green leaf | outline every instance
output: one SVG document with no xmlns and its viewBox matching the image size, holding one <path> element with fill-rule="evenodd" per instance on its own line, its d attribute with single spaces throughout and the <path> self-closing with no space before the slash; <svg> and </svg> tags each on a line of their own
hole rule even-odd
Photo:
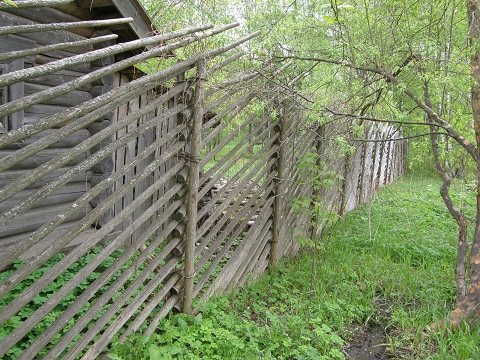
<svg viewBox="0 0 480 360">
<path fill-rule="evenodd" d="M 161 360 L 162 358 L 162 353 L 160 349 L 157 345 L 153 344 L 152 343 L 149 347 L 149 352 L 150 360 Z"/>
<path fill-rule="evenodd" d="M 180 317 L 178 317 L 178 325 L 181 330 L 185 330 L 189 327 L 188 326 L 187 322 Z"/>
<path fill-rule="evenodd" d="M 203 318 L 202 313 L 199 313 L 195 318 L 194 323 L 197 325 L 201 324 Z"/>
<path fill-rule="evenodd" d="M 328 15 L 323 15 L 322 18 L 323 20 L 328 22 L 332 24 L 336 23 L 336 18 L 334 16 Z"/>
<path fill-rule="evenodd" d="M 18 7 L 13 1 L 9 0 L 3 0 L 4 3 L 11 5 L 15 7 Z"/>
</svg>

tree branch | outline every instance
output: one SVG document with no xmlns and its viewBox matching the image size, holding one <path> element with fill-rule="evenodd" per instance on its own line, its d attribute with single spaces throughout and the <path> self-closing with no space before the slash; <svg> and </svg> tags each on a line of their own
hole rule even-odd
<svg viewBox="0 0 480 360">
<path fill-rule="evenodd" d="M 405 87 L 402 87 L 402 91 L 409 97 L 437 124 L 447 132 L 449 136 L 462 146 L 477 164 L 480 163 L 475 145 L 473 144 L 460 134 L 451 126 L 449 122 L 444 119 L 432 109 L 429 107 L 417 96 L 409 89 Z M 334 64 L 358 70 L 375 73 L 381 75 L 386 81 L 395 85 L 400 85 L 400 83 L 394 74 L 382 69 L 356 65 L 342 61 L 320 58 L 289 56 L 278 57 L 284 59 L 293 59 L 307 61 L 313 61 Z M 413 60 L 412 57 L 409 61 Z"/>
<path fill-rule="evenodd" d="M 358 115 L 347 113 L 340 113 L 328 108 L 329 107 L 325 107 L 326 110 L 333 115 L 342 117 L 353 118 L 369 121 L 376 122 L 395 124 L 406 125 L 411 125 L 430 126 L 432 125 L 438 127 L 443 127 L 439 124 L 430 124 L 422 122 L 398 121 L 400 120 L 390 120 L 379 118 L 371 117 L 363 115 Z"/>
</svg>

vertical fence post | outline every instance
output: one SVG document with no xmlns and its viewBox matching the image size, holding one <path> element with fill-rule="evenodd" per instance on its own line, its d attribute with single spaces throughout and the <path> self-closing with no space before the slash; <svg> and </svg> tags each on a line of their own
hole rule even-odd
<svg viewBox="0 0 480 360">
<path fill-rule="evenodd" d="M 316 176 L 320 176 L 322 169 L 323 143 L 325 136 L 325 125 L 319 125 L 316 129 L 316 139 L 315 143 L 316 161 L 315 165 L 316 167 Z M 317 210 L 312 216 L 311 223 L 312 221 L 312 231 L 313 239 L 311 240 L 317 241 L 317 239 L 320 239 L 321 232 L 325 222 L 320 223 L 319 218 L 319 213 Z M 313 188 L 313 202 L 320 203 L 322 196 L 322 187 L 317 185 L 315 190 Z"/>
<path fill-rule="evenodd" d="M 198 191 L 199 183 L 199 173 L 201 145 L 201 134 L 204 110 L 206 67 L 205 59 L 197 61 L 197 76 L 195 90 L 194 107 L 190 137 L 191 149 L 187 157 L 190 162 L 188 187 L 187 198 L 187 216 L 186 233 L 185 256 L 184 279 L 184 291 L 183 312 L 190 314 L 192 311 L 193 289 L 193 285 L 195 273 L 194 261 L 195 257 L 195 244 L 196 240 Z"/>
<path fill-rule="evenodd" d="M 286 144 L 288 136 L 288 117 L 286 111 L 286 107 L 283 101 L 280 108 L 280 120 L 279 125 L 274 129 L 278 134 L 278 139 L 276 143 L 279 146 L 277 160 L 277 171 L 274 180 L 276 182 L 273 218 L 272 238 L 271 243 L 270 266 L 275 269 L 278 261 L 278 246 L 284 210 L 284 203 L 283 201 L 285 189 L 285 168 L 286 148 Z"/>
</svg>

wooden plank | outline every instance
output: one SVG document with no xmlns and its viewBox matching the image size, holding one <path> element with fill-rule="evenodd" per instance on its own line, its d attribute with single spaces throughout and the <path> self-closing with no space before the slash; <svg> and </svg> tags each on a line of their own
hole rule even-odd
<svg viewBox="0 0 480 360">
<path fill-rule="evenodd" d="M 33 169 L 38 167 L 48 162 L 49 161 L 65 154 L 65 149 L 45 149 L 15 165 L 14 169 L 19 170 L 29 169 Z M 87 154 L 85 153 L 75 159 L 67 163 L 66 166 L 71 166 L 76 165 L 87 158 Z M 15 150 L 0 150 L 0 161 L 6 157 L 11 156 L 15 154 Z"/>
<path fill-rule="evenodd" d="M 63 235 L 67 233 L 70 228 L 74 226 L 75 222 L 68 222 L 60 226 L 51 233 L 40 242 L 36 244 L 19 256 L 19 260 L 30 260 L 36 256 L 36 254 L 40 253 L 60 239 L 61 239 Z M 5 252 L 11 252 L 15 245 L 29 237 L 30 233 L 23 233 L 21 234 L 3 238 L 0 239 L 0 248 Z M 90 237 L 95 235 L 97 229 L 91 228 L 83 232 L 68 244 L 61 251 L 69 249 L 85 241 Z"/>
<path fill-rule="evenodd" d="M 80 77 L 85 75 L 85 73 L 77 72 L 69 70 L 62 70 L 56 73 L 45 75 L 33 78 L 29 80 L 30 83 L 52 87 L 61 85 L 66 83 L 77 79 Z M 98 82 L 94 82 L 90 84 L 85 84 L 81 85 L 78 89 L 82 91 L 86 91 L 90 92 L 94 85 Z"/>
<path fill-rule="evenodd" d="M 14 51 L 18 51 L 33 48 L 36 46 L 36 42 L 34 41 L 10 34 L 11 35 L 0 35 L 0 53 L 6 53 Z"/>
<path fill-rule="evenodd" d="M 171 151 L 156 159 L 153 163 L 149 164 L 149 168 L 143 173 L 138 175 L 136 181 L 127 185 L 101 203 L 80 222 L 76 226 L 72 231 L 81 231 L 86 225 L 90 225 L 94 223 L 109 209 L 127 192 L 139 181 L 148 176 L 153 172 L 154 168 L 176 153 L 177 149 L 172 149 Z M 123 173 L 114 173 L 108 180 L 97 185 L 75 202 L 76 207 L 81 207 L 92 199 L 105 189 L 119 177 L 123 176 Z M 43 228 L 42 231 L 32 235 L 28 242 L 19 245 L 17 251 L 23 251 L 39 241 L 63 221 L 60 218 L 55 221 L 53 221 Z M 13 215 L 17 214 L 21 211 L 25 212 L 31 204 L 42 199 L 38 197 L 45 197 L 49 194 L 43 188 L 40 191 L 32 195 L 17 206 Z M 154 192 L 166 182 L 183 164 L 181 163 L 170 170 L 170 175 L 158 180 L 153 187 L 149 188 L 145 200 L 150 192 Z M 106 224 L 102 229 L 106 227 L 111 227 L 113 223 L 116 226 L 122 222 L 124 217 L 128 213 L 119 214 L 117 218 L 113 218 L 111 223 Z M 9 254 L 0 259 L 0 263 L 8 263 L 14 259 L 19 254 Z M 67 236 L 61 242 L 65 245 L 64 241 L 69 241 Z M 183 144 L 179 144 L 176 148 L 180 148 Z M 152 146 L 150 151 L 154 151 L 154 146 Z M 73 207 L 68 212 L 74 212 Z M 71 236 L 79 235 L 73 232 Z M 49 249 L 50 252 L 46 252 L 47 255 L 54 249 Z M 6 218 L 7 214 L 3 214 L 3 218 Z M 66 212 L 64 216 L 69 215 Z"/>
<path fill-rule="evenodd" d="M 93 99 L 89 92 L 83 91 L 72 91 L 68 93 L 51 99 L 49 99 L 44 101 L 43 104 L 51 105 L 66 106 L 66 107 L 79 105 L 84 102 Z M 40 92 L 49 89 L 50 87 L 42 85 L 38 85 L 29 83 L 25 83 L 24 88 L 24 95 L 26 96 Z"/>
<path fill-rule="evenodd" d="M 141 154 L 147 147 L 153 143 L 153 137 L 151 131 L 147 131 L 138 137 L 137 146 L 137 155 Z M 135 192 L 136 196 L 142 193 L 148 188 L 150 183 L 150 179 L 148 178 L 135 187 Z M 140 207 L 134 212 L 133 218 L 135 219 L 139 218 L 144 211 L 150 206 L 150 202 L 148 200 Z M 139 163 L 136 167 L 136 173 L 143 171 L 149 162 L 153 161 L 153 156 L 149 156 L 149 157 Z M 149 93 L 146 93 L 140 96 L 140 108 L 143 108 L 147 105 Z M 142 226 L 137 232 L 134 236 L 134 238 L 139 237 L 140 234 L 144 233 L 146 226 L 147 228 L 150 224 L 146 222 Z M 144 124 L 152 114 L 147 114 L 139 119 L 139 125 Z"/>
<path fill-rule="evenodd" d="M 23 0 L 18 0 L 20 1 L 15 1 L 16 6 L 19 8 L 32 8 L 46 6 L 58 6 L 68 4 L 73 2 L 73 0 L 37 0 L 33 1 Z M 5 9 L 11 9 L 12 7 L 11 5 L 1 1 L 0 5 L 0 9 L 4 10 Z"/>
<path fill-rule="evenodd" d="M 167 246 L 164 252 L 160 253 L 134 281 L 126 290 L 122 291 L 121 296 L 115 300 L 116 306 L 109 307 L 109 309 L 103 314 L 101 318 L 96 321 L 97 326 L 93 326 L 89 330 L 70 350 L 64 358 L 72 358 L 88 344 L 88 343 L 110 319 L 113 313 L 117 312 L 118 309 L 122 307 L 123 303 L 127 300 L 137 291 L 139 287 L 152 272 L 152 270 L 157 268 L 160 263 L 171 250 L 171 247 Z M 140 221 L 138 220 L 124 232 L 115 240 L 116 242 L 115 246 L 117 247 L 124 243 L 127 236 L 131 235 L 135 228 L 140 225 Z M 158 207 L 164 205 L 169 196 L 179 189 L 179 185 L 177 188 L 173 188 L 165 197 L 153 205 L 151 209 L 150 215 L 154 214 Z M 149 284 L 155 289 L 162 280 L 162 279 L 169 274 L 164 274 L 165 267 L 156 273 L 156 277 L 151 280 Z M 123 315 L 131 316 L 133 314 L 125 311 Z M 161 241 L 167 235 L 162 233 Z M 108 336 L 113 335 L 113 333 L 105 332 Z M 135 269 L 136 263 L 129 267 Z M 107 224 L 111 227 L 115 226 L 115 224 Z M 146 294 L 143 290 L 139 295 Z M 172 259 L 177 262 L 178 262 L 178 259 Z M 178 208 L 179 203 L 175 204 Z M 137 242 L 140 246 L 141 241 Z M 128 247 L 126 251 L 131 250 Z M 113 221 L 117 221 L 116 217 Z M 155 250 L 153 246 L 151 250 Z M 146 295 L 150 295 L 148 291 Z M 173 247 L 174 244 L 169 244 Z M 158 223 L 155 227 L 158 227 Z"/>
<path fill-rule="evenodd" d="M 273 225 L 271 221 L 267 221 L 264 226 L 257 238 L 256 242 L 250 251 L 250 258 L 246 263 L 246 265 L 242 273 L 241 268 L 235 276 L 232 283 L 232 287 L 242 287 L 246 280 L 252 276 L 253 269 L 257 266 L 264 251 L 267 247 L 271 250 L 271 245 L 270 241 L 272 237 L 272 232 L 269 227 Z"/>
<path fill-rule="evenodd" d="M 69 29 L 76 28 L 91 27 L 110 26 L 112 27 L 121 24 L 132 22 L 134 20 L 131 18 L 113 18 L 115 19 L 97 20 L 77 21 L 71 22 L 49 23 L 36 23 L 16 25 L 6 26 L 0 26 L 0 34 L 19 34 L 24 33 L 45 32 L 49 32 Z"/>
<path fill-rule="evenodd" d="M 153 33 L 154 27 L 149 17 L 146 13 L 142 6 L 138 2 L 118 0 L 112 0 L 112 1 L 123 16 L 128 17 L 132 17 L 135 21 L 129 24 L 129 25 L 137 35 L 140 39 L 141 38 L 147 37 Z"/>
<path fill-rule="evenodd" d="M 132 296 L 134 291 L 138 289 L 139 283 L 145 281 L 146 276 L 141 276 L 135 279 L 134 283 L 128 290 L 123 292 L 119 299 L 115 301 L 116 306 L 110 307 L 120 311 L 120 312 L 109 326 L 105 330 L 100 337 L 88 350 L 81 359 L 86 360 L 96 358 L 117 333 L 133 315 L 146 301 L 156 289 L 175 268 L 179 261 L 178 258 L 173 257 L 160 269 L 154 272 L 154 276 L 147 284 L 129 304 L 123 308 L 120 306 L 128 297 Z M 74 358 L 69 356 L 69 353 L 67 353 L 67 358 Z"/>
<path fill-rule="evenodd" d="M 16 217 L 5 226 L 0 229 L 0 243 L 2 238 L 23 233 L 34 231 L 44 224 L 56 218 L 67 210 L 71 208 L 71 204 L 69 203 L 61 205 L 56 204 L 35 209 Z M 72 221 L 80 219 L 93 209 L 89 206 L 86 207 L 77 211 L 69 220 Z"/>
<path fill-rule="evenodd" d="M 69 202 L 73 202 L 83 194 L 90 189 L 90 184 L 87 182 L 80 182 L 78 183 L 72 183 L 68 184 L 54 192 L 49 196 L 44 199 L 33 206 L 32 209 L 47 206 Z M 35 190 L 30 189 L 22 191 L 14 196 L 8 200 L 0 203 L 0 213 L 2 213 L 18 203 L 20 200 L 25 198 L 31 195 Z"/>
<path fill-rule="evenodd" d="M 137 137 L 125 145 L 125 156 L 124 165 L 130 164 L 134 159 L 136 155 L 136 149 L 137 145 L 138 137 Z M 140 106 L 139 102 L 140 100 L 138 97 L 128 102 L 127 114 L 134 114 L 139 110 Z M 132 203 L 134 199 L 134 193 L 135 191 L 133 187 L 123 198 L 123 206 L 125 207 Z M 138 120 L 131 122 L 127 125 L 126 130 L 127 134 L 133 132 L 138 126 Z M 124 184 L 129 184 L 135 173 L 135 169 L 133 169 L 126 173 L 125 175 Z M 124 229 L 130 225 L 134 220 L 134 213 L 132 213 L 123 221 L 123 227 Z M 135 239 L 130 239 L 126 244 L 127 246 L 131 244 Z M 125 82 L 128 82 L 128 78 L 123 74 L 121 78 L 125 79 Z"/>
<path fill-rule="evenodd" d="M 22 38 L 34 41 L 42 45 L 50 45 L 58 43 L 86 40 L 85 36 L 81 36 L 64 30 L 59 30 L 52 32 L 40 32 L 24 34 L 20 34 Z M 36 24 L 29 20 L 24 19 L 21 17 L 17 16 L 1 11 L 0 12 L 0 23 L 5 26 L 28 25 Z M 85 51 L 81 51 L 77 54 L 83 53 Z"/>
<path fill-rule="evenodd" d="M 64 271 L 81 257 L 86 254 L 91 247 L 94 246 L 114 229 L 118 224 L 122 222 L 123 217 L 115 217 L 113 220 L 97 231 L 97 237 L 92 238 L 76 247 L 59 262 L 50 269 L 36 282 L 22 293 L 22 297 L 4 307 L 0 313 L 0 324 L 3 324 L 11 316 L 17 312 L 24 306 L 44 288 L 43 284 L 48 283 L 56 278 L 58 274 Z M 102 209 L 95 209 L 89 213 L 81 220 L 59 241 L 55 245 L 50 247 L 43 252 L 39 254 L 29 263 L 18 269 L 9 277 L 9 281 L 0 284 L 0 292 L 3 297 L 5 293 L 11 290 L 30 273 L 36 269 L 38 265 L 43 263 L 46 257 L 49 258 L 71 241 L 75 237 L 79 235 L 86 224 L 90 222 Z M 117 243 L 113 242 L 92 261 L 80 271 L 89 273 L 95 269 L 109 254 L 135 230 L 135 226 L 131 226 L 119 235 Z M 84 279 L 80 277 L 74 277 L 54 295 L 55 301 L 51 297 L 49 303 L 42 305 L 43 309 L 37 309 L 36 313 L 42 313 L 47 306 L 51 308 L 45 312 L 51 311 L 56 304 Z M 38 315 L 36 318 L 31 317 L 23 323 L 23 327 L 16 330 L 6 339 L 0 342 L 0 357 L 6 351 L 4 346 L 8 344 L 14 344 L 20 340 L 25 334 L 26 326 L 33 327 L 39 320 Z M 133 211 L 136 206 L 149 196 L 154 191 L 155 187 L 152 187 L 151 191 L 143 194 L 130 205 L 125 211 L 124 215 Z M 172 196 L 181 186 L 171 189 L 168 196 Z M 161 206 L 163 202 L 158 202 L 154 206 Z M 152 213 L 156 211 L 156 207 L 152 207 Z M 60 293 L 67 292 L 62 296 Z M 139 226 L 140 222 L 134 224 Z M 162 184 L 164 182 L 159 182 L 158 185 Z M 168 198 L 166 193 L 165 197 Z"/>
<path fill-rule="evenodd" d="M 121 147 L 115 151 L 114 159 L 115 163 L 115 172 L 121 172 L 125 164 L 125 147 Z M 117 122 L 126 117 L 127 113 L 127 103 L 113 110 L 113 116 L 112 121 L 113 123 Z M 123 85 L 123 82 L 128 80 L 123 75 L 119 74 L 115 74 L 115 77 L 113 87 L 114 89 L 119 88 Z M 123 199 L 120 199 L 115 205 L 115 215 L 121 212 L 123 208 Z M 118 130 L 114 136 L 114 140 L 118 139 L 126 134 L 126 127 L 125 127 Z M 113 190 L 115 192 L 123 186 L 124 182 L 124 178 L 123 177 L 116 181 Z"/>
<path fill-rule="evenodd" d="M 83 73 L 83 75 L 90 73 L 93 70 L 90 62 L 83 62 L 61 67 L 59 70 L 63 70 L 68 69 L 66 70 L 73 71 Z M 40 54 L 35 56 L 35 63 L 41 65 L 45 65 L 56 62 L 64 58 L 65 57 L 58 57 L 58 54 L 50 54 L 53 55 L 57 55 L 57 57 Z M 50 73 L 49 71 L 45 71 L 41 73 L 40 72 L 39 76 L 46 75 Z M 36 76 L 32 76 L 27 79 L 33 79 Z"/>
<path fill-rule="evenodd" d="M 201 240 L 200 244 L 197 248 L 199 253 L 209 244 L 209 248 L 201 257 L 196 264 L 197 272 L 211 259 L 208 269 L 206 269 L 197 283 L 194 290 L 195 297 L 197 296 L 204 285 L 215 270 L 217 266 L 227 253 L 237 238 L 244 230 L 251 219 L 265 203 L 267 193 L 268 195 L 273 188 L 272 184 L 262 195 L 260 198 L 253 197 L 238 211 L 233 219 L 229 219 L 229 216 L 224 216 L 218 220 L 213 228 L 205 238 Z M 251 187 L 247 188 L 241 196 L 241 200 L 232 205 L 232 212 L 235 212 L 242 201 L 255 185 L 251 185 Z M 211 257 L 216 252 L 218 253 L 212 260 Z M 227 220 L 229 220 L 228 225 L 224 226 Z M 210 241 L 215 238 L 214 242 L 210 244 Z"/>
<path fill-rule="evenodd" d="M 24 177 L 31 171 L 29 170 L 8 170 L 10 171 L 0 172 L 0 189 L 15 182 Z M 29 186 L 29 188 L 39 188 L 56 179 L 70 169 L 68 168 L 61 168 L 37 179 L 34 183 Z M 69 182 L 87 182 L 91 180 L 93 174 L 91 171 L 87 171 L 74 177 Z"/>
<path fill-rule="evenodd" d="M 33 7 L 28 9 L 20 8 L 11 8 L 3 10 L 18 16 L 35 22 L 45 22 L 46 18 L 50 22 L 54 23 L 55 22 L 69 22 L 80 21 L 81 19 L 52 8 L 48 7 Z M 74 33 L 85 37 L 90 38 L 94 30 L 90 28 L 75 28 L 70 30 L 70 31 Z M 94 48 L 92 48 L 86 51 L 90 51 Z"/>
<path fill-rule="evenodd" d="M 63 328 L 64 324 L 70 320 L 94 294 L 122 269 L 128 260 L 135 257 L 136 262 L 143 263 L 149 261 L 149 265 L 142 272 L 148 274 L 159 265 L 165 256 L 175 244 L 169 244 L 154 258 L 150 261 L 148 260 L 154 250 L 163 242 L 164 238 L 160 233 L 152 243 L 152 246 L 140 252 L 138 258 L 135 253 L 145 240 L 153 234 L 158 227 L 158 222 L 148 228 L 142 239 L 135 246 L 127 250 L 105 271 L 100 276 L 95 282 L 89 285 L 88 289 L 79 296 L 75 301 L 35 342 L 25 353 L 31 355 L 37 353 Z M 102 294 L 96 297 L 94 301 L 83 316 L 75 322 L 75 324 L 57 343 L 53 349 L 47 355 L 48 358 L 59 358 L 60 354 L 72 341 L 98 314 L 98 312 L 105 308 L 113 297 L 138 269 L 135 263 L 123 269 L 122 273 L 115 279 Z M 115 246 L 110 243 L 103 252 L 102 258 L 103 258 L 121 245 L 124 242 L 121 236 L 112 241 L 116 242 Z M 94 333 L 99 330 L 100 326 L 91 326 Z M 88 269 L 84 269 L 84 273 L 88 274 Z M 100 259 L 94 259 L 98 264 Z M 110 313 L 115 307 L 114 305 L 113 309 L 109 307 Z M 116 306 L 121 306 L 120 301 Z M 107 314 L 105 318 L 110 318 Z"/>
<path fill-rule="evenodd" d="M 70 135 L 63 138 L 59 141 L 49 146 L 49 148 L 70 148 L 75 146 L 81 143 L 86 140 L 90 137 L 90 132 L 86 129 L 82 129 Z M 13 150 L 21 148 L 30 145 L 46 136 L 47 136 L 57 131 L 52 129 L 53 130 L 47 130 L 34 135 L 27 139 L 12 144 L 5 147 L 6 150 Z"/>
</svg>

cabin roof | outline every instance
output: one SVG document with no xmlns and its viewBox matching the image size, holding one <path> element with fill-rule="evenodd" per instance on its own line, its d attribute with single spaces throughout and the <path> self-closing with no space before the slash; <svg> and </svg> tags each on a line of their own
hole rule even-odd
<svg viewBox="0 0 480 360">
<path fill-rule="evenodd" d="M 76 0 L 70 4 L 58 6 L 57 9 L 74 16 L 82 20 L 97 19 L 108 19 L 122 17 L 130 17 L 134 19 L 134 22 L 127 24 L 115 26 L 109 29 L 118 35 L 121 42 L 125 42 L 140 38 L 148 37 L 156 30 L 152 21 L 139 1 L 135 0 Z"/>
</svg>

